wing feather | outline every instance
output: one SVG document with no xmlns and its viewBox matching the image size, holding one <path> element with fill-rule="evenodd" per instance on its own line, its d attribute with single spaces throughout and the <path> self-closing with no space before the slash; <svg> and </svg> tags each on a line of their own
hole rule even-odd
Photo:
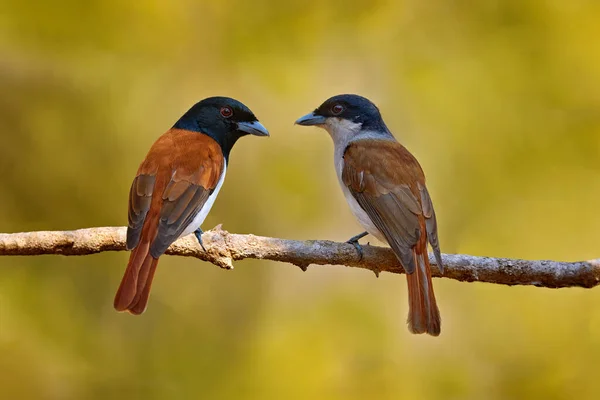
<svg viewBox="0 0 600 400">
<path fill-rule="evenodd" d="M 151 257 L 158 258 L 181 235 L 198 214 L 217 185 L 224 169 L 225 160 L 219 145 L 210 136 L 173 128 L 155 142 L 141 166 L 131 188 L 129 206 L 129 222 L 127 234 L 127 245 L 130 250 L 137 246 L 141 238 L 151 243 L 150 250 Z"/>
<path fill-rule="evenodd" d="M 392 141 L 370 140 L 361 140 L 352 143 L 346 148 L 342 173 L 342 180 L 359 204 L 371 219 L 373 223 L 382 233 L 409 274 L 413 273 L 416 267 L 413 250 L 424 234 L 428 237 L 439 265 L 442 266 L 437 235 L 437 227 L 432 203 L 425 186 L 423 171 L 415 158 L 400 144 Z"/>
<path fill-rule="evenodd" d="M 144 222 L 147 214 L 150 208 L 155 181 L 155 176 L 152 175 L 140 174 L 134 180 L 132 184 L 129 196 L 128 225 L 126 247 L 129 250 L 135 248 L 139 242 Z"/>
</svg>

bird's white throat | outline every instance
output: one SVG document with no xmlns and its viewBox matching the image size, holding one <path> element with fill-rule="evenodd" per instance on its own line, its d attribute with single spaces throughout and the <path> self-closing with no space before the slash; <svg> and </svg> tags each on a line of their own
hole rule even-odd
<svg viewBox="0 0 600 400">
<path fill-rule="evenodd" d="M 336 147 L 341 144 L 346 144 L 355 136 L 360 132 L 362 127 L 362 123 L 353 122 L 349 120 L 335 117 L 329 117 L 326 121 L 323 127 L 330 135 Z"/>
</svg>

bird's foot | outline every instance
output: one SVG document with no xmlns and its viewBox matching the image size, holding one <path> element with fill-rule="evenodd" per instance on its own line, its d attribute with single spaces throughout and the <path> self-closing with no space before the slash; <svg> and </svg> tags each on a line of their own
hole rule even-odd
<svg viewBox="0 0 600 400">
<path fill-rule="evenodd" d="M 204 233 L 201 228 L 198 228 L 194 233 L 200 245 L 205 252 L 207 251 L 204 246 L 203 243 L 202 238 L 202 234 Z"/>
<path fill-rule="evenodd" d="M 347 241 L 345 242 L 352 245 L 353 245 L 357 251 L 359 256 L 359 261 L 361 261 L 363 257 L 363 251 L 362 247 L 359 242 L 360 239 L 368 235 L 368 231 L 367 233 L 366 231 L 354 236 Z"/>
</svg>

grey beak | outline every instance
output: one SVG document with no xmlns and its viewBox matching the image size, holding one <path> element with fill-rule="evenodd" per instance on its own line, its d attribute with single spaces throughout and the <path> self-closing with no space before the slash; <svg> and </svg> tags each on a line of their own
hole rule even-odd
<svg viewBox="0 0 600 400">
<path fill-rule="evenodd" d="M 295 121 L 295 124 L 306 126 L 322 125 L 326 122 L 326 118 L 322 116 L 317 115 L 316 116 L 314 112 L 306 115 L 302 117 Z"/>
<path fill-rule="evenodd" d="M 265 127 L 258 121 L 251 122 L 238 122 L 238 130 L 252 135 L 261 136 L 269 136 L 269 133 Z"/>
</svg>

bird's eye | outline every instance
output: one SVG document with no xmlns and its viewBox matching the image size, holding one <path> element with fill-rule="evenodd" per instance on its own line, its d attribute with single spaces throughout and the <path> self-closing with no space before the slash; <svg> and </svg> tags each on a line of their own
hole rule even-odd
<svg viewBox="0 0 600 400">
<path fill-rule="evenodd" d="M 233 111 L 230 107 L 226 106 L 225 106 L 220 109 L 220 113 L 224 118 L 228 118 L 232 116 L 233 115 Z"/>
<path fill-rule="evenodd" d="M 334 115 L 338 115 L 342 113 L 344 111 L 344 107 L 340 104 L 336 104 L 332 106 L 331 111 Z"/>
</svg>

